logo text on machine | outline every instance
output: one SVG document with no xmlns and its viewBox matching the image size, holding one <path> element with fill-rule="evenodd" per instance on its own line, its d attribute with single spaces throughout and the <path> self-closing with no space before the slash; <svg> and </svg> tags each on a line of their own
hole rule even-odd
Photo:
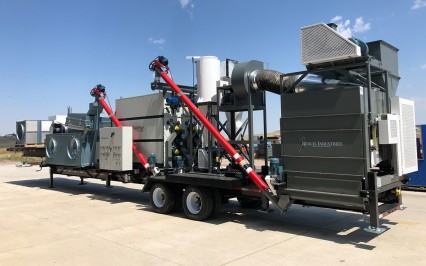
<svg viewBox="0 0 426 266">
<path fill-rule="evenodd" d="M 308 141 L 304 138 L 302 138 L 301 143 L 301 149 L 306 148 L 304 147 L 321 148 L 327 148 L 336 147 L 340 147 L 344 146 L 343 142 L 339 141 Z"/>
</svg>

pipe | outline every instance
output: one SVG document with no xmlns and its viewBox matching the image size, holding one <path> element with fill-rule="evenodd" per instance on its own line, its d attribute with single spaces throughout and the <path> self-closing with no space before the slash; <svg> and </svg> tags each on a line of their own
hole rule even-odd
<svg viewBox="0 0 426 266">
<path fill-rule="evenodd" d="M 167 67 L 162 64 L 156 58 L 150 65 L 150 70 L 155 71 L 156 75 L 161 76 L 166 83 L 170 86 L 177 95 L 188 107 L 192 112 L 200 121 L 211 133 L 224 148 L 228 153 L 240 166 L 247 174 L 249 177 L 264 194 L 273 204 L 283 212 L 285 210 L 278 205 L 278 198 L 274 195 L 269 187 L 259 176 L 243 157 L 238 154 L 238 153 L 232 146 L 220 133 L 213 125 L 201 112 L 183 92 L 167 74 L 167 72 L 163 71 L 162 68 Z"/>
<path fill-rule="evenodd" d="M 101 94 L 105 96 L 104 92 L 99 91 L 98 87 L 99 85 L 93 89 L 91 93 L 92 95 L 97 96 L 97 99 L 102 106 L 105 110 L 116 127 L 121 127 L 123 126 L 116 116 L 114 114 L 112 110 L 101 96 Z M 145 169 L 145 170 L 149 171 L 150 166 L 143 154 L 140 152 L 135 143 L 136 142 L 132 142 L 132 149 L 135 154 Z"/>
<path fill-rule="evenodd" d="M 345 87 L 349 87 L 360 86 L 359 84 L 352 83 L 339 80 L 332 79 L 328 79 L 318 75 L 309 74 L 299 82 L 294 89 L 294 93 L 299 93 L 307 91 L 322 90 L 336 89 Z M 280 77 L 282 73 L 277 71 L 271 70 L 256 70 L 250 73 L 250 79 L 251 87 L 256 90 L 268 91 L 280 95 Z M 294 76 L 288 76 L 284 77 L 283 82 L 283 86 L 285 92 L 299 79 L 300 75 L 296 75 Z"/>
<path fill-rule="evenodd" d="M 280 94 L 280 77 L 282 73 L 277 71 L 271 70 L 256 70 L 249 74 L 251 80 L 252 88 L 256 90 L 262 90 L 271 92 L 276 94 Z M 285 82 L 289 80 L 291 79 L 287 78 L 283 81 Z M 287 87 L 291 85 L 292 84 L 288 84 L 283 87 Z"/>
</svg>

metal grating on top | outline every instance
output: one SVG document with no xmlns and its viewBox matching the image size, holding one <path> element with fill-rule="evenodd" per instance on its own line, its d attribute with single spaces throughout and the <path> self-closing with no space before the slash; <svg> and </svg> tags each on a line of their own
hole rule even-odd
<svg viewBox="0 0 426 266">
<path fill-rule="evenodd" d="M 339 33 L 324 23 L 314 25 L 301 28 L 301 63 L 305 65 L 328 62 L 361 56 L 361 52 L 360 47 L 355 44 Z"/>
</svg>

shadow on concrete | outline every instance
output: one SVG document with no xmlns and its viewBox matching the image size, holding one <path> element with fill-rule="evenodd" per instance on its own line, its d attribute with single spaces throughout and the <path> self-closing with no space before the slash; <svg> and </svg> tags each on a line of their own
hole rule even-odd
<svg viewBox="0 0 426 266">
<path fill-rule="evenodd" d="M 307 237 L 330 241 L 342 244 L 350 244 L 357 248 L 369 250 L 373 250 L 375 246 L 367 244 L 378 235 L 367 232 L 363 230 L 368 226 L 368 217 L 364 217 L 360 214 L 356 213 L 324 208 L 312 207 L 303 207 L 299 205 L 294 205 L 282 216 L 277 209 L 273 209 L 272 213 L 266 213 L 253 209 L 242 209 L 237 201 L 231 199 L 228 204 L 223 204 L 217 214 L 213 218 L 201 222 L 218 225 L 231 222 L 242 224 L 249 230 L 264 231 L 274 231 L 287 233 L 295 235 L 294 237 Z M 141 193 L 142 184 L 139 189 L 121 186 L 115 186 L 112 182 L 112 187 L 108 188 L 103 184 L 87 182 L 83 185 L 79 185 L 80 181 L 77 179 L 73 179 L 54 177 L 54 188 L 49 188 L 49 179 L 34 179 L 6 182 L 10 184 L 34 188 L 46 189 L 69 194 L 71 196 L 86 194 L 89 199 L 105 201 L 114 204 L 125 202 L 131 202 L 137 204 L 140 210 L 148 211 L 152 211 L 150 206 L 148 193 Z M 385 219 L 381 219 L 382 227 L 387 228 L 391 225 L 396 224 Z M 184 212 L 180 211 L 166 215 L 182 218 L 185 218 Z"/>
<path fill-rule="evenodd" d="M 372 250 L 377 247 L 368 243 L 379 235 L 369 233 L 364 230 L 368 225 L 367 221 L 368 217 L 364 218 L 361 214 L 346 212 L 341 212 L 337 210 L 319 208 L 317 207 L 305 208 L 298 205 L 293 205 L 288 212 L 282 215 L 277 212 L 266 214 L 255 210 L 239 209 L 237 201 L 233 204 L 229 204 L 225 209 L 218 217 L 207 222 L 215 224 L 225 223 L 230 221 L 242 224 L 248 229 L 259 231 L 278 231 L 293 234 L 297 237 L 306 237 L 324 240 L 334 242 L 340 244 L 350 244 L 357 248 L 368 250 Z M 396 224 L 386 220 L 381 220 L 383 227 L 388 228 L 389 225 Z M 318 216 L 318 212 L 323 213 Z"/>
<path fill-rule="evenodd" d="M 100 200 L 115 204 L 123 202 L 130 202 L 144 206 L 149 206 L 149 197 L 147 193 L 141 193 L 142 185 L 140 185 L 140 189 L 118 186 L 114 186 L 114 182 L 111 187 L 107 188 L 105 184 L 87 182 L 85 178 L 84 185 L 80 185 L 80 179 L 71 179 L 58 177 L 54 177 L 54 188 L 49 188 L 49 179 L 35 179 L 23 180 L 7 182 L 7 183 L 17 185 L 35 188 L 45 189 L 68 194 L 71 196 L 87 194 L 87 198 L 94 200 Z"/>
</svg>

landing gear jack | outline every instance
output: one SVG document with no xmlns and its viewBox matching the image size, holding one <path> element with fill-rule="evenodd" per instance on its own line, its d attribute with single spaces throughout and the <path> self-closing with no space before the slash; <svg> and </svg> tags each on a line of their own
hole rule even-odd
<svg viewBox="0 0 426 266">
<path fill-rule="evenodd" d="M 53 183 L 53 172 L 52 168 L 50 168 L 49 173 L 50 177 L 50 181 L 49 188 L 54 188 Z"/>
<path fill-rule="evenodd" d="M 80 177 L 80 181 L 79 185 L 84 185 L 87 183 L 84 182 L 84 178 L 82 177 Z"/>
</svg>

